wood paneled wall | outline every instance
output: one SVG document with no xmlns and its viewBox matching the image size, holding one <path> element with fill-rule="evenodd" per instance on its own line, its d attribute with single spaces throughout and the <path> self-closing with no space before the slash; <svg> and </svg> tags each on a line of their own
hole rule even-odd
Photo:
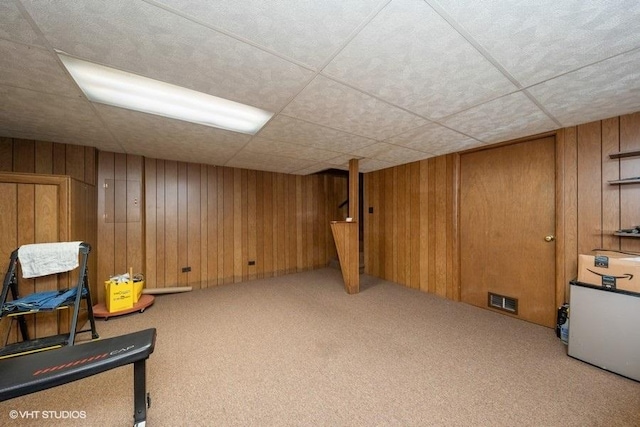
<svg viewBox="0 0 640 427">
<path fill-rule="evenodd" d="M 456 247 L 457 243 L 457 218 L 454 190 L 458 172 L 458 159 L 456 155 L 448 155 L 365 174 L 364 219 L 365 273 L 411 287 L 452 299 L 459 299 Z"/>
<path fill-rule="evenodd" d="M 96 148 L 67 144 L 0 137 L 0 171 L 61 175 L 67 175 L 77 180 L 91 185 L 95 185 L 96 176 L 97 156 Z"/>
<path fill-rule="evenodd" d="M 96 212 L 97 206 L 96 178 L 97 166 L 97 152 L 95 148 L 68 144 L 0 137 L 0 172 L 32 173 L 46 175 L 64 175 L 72 177 L 67 209 L 70 214 L 70 235 L 61 235 L 54 238 L 35 236 L 33 242 L 50 242 L 56 239 L 77 240 L 86 240 L 92 247 L 92 252 L 89 258 L 89 274 L 91 285 L 95 286 L 98 253 Z M 0 269 L 6 269 L 7 258 L 3 257 Z M 47 219 L 41 218 L 42 213 L 38 213 L 38 224 Z M 18 240 L 19 245 L 29 240 Z M 21 222 L 25 220 L 18 218 Z"/>
<path fill-rule="evenodd" d="M 312 176 L 303 177 L 156 160 L 111 153 L 100 153 L 98 177 L 96 182 L 96 150 L 90 147 L 6 138 L 0 138 L 0 171 L 66 174 L 91 185 L 96 199 L 99 237 L 94 259 L 99 257 L 97 278 L 127 271 L 130 266 L 146 275 L 149 286 L 172 286 L 185 284 L 201 287 L 265 277 L 322 266 L 336 254 L 328 221 L 344 217 L 336 208 L 346 197 L 346 182 L 343 178 Z M 364 231 L 366 273 L 455 300 L 459 299 L 457 233 L 458 155 L 452 154 L 365 174 Z M 577 274 L 577 255 L 599 247 L 640 252 L 640 239 L 614 237 L 612 231 L 640 224 L 640 185 L 610 186 L 609 180 L 640 175 L 640 158 L 610 159 L 608 153 L 640 149 L 640 112 L 559 130 L 556 135 L 562 160 L 558 167 L 558 227 L 560 232 L 557 259 L 560 281 L 566 283 Z M 108 223 L 104 220 L 106 191 L 102 185 L 107 178 L 118 184 L 109 194 L 118 219 Z M 181 273 L 181 267 L 192 267 L 189 273 Z"/>
<path fill-rule="evenodd" d="M 563 268 L 565 282 L 575 278 L 577 271 L 577 254 L 590 252 L 596 248 L 601 248 L 640 252 L 640 239 L 613 236 L 613 232 L 621 228 L 629 228 L 640 225 L 640 184 L 612 185 L 608 181 L 624 178 L 640 176 L 640 157 L 610 159 L 609 154 L 619 152 L 640 150 L 640 112 L 568 128 L 559 132 L 558 137 L 563 140 L 565 149 L 565 163 L 559 175 L 564 181 L 564 210 L 562 220 L 564 224 L 566 246 L 559 255 L 565 259 L 559 266 Z"/>
<path fill-rule="evenodd" d="M 98 215 L 101 256 L 98 272 L 101 277 L 127 272 L 130 266 L 137 272 L 144 272 L 147 287 L 190 286 L 200 288 L 280 275 L 325 266 L 336 254 L 330 227 L 330 220 L 340 219 L 338 206 L 347 196 L 347 183 L 345 178 L 325 176 L 300 176 L 143 158 L 136 156 L 100 152 L 98 182 L 112 180 L 120 182 L 112 192 L 99 190 Z M 104 217 L 109 202 L 128 213 L 119 220 L 107 221 Z M 136 182 L 142 182 L 141 213 L 139 221 L 131 211 L 136 192 Z M 190 268 L 189 272 L 182 272 L 182 268 Z"/>
<path fill-rule="evenodd" d="M 338 204 L 346 197 L 346 179 L 323 176 L 297 176 L 258 171 L 145 159 L 146 277 L 151 287 L 188 286 L 199 288 L 280 275 L 325 266 L 336 253 L 330 230 L 330 221 L 338 218 Z M 189 272 L 183 273 L 182 268 L 190 268 Z"/>
<path fill-rule="evenodd" d="M 457 227 L 458 155 L 452 154 L 365 174 L 365 271 L 369 274 L 459 301 L 459 264 Z M 558 130 L 556 134 L 560 160 L 557 165 L 557 233 L 556 267 L 559 283 L 566 284 L 565 292 L 556 297 L 560 301 L 567 297 L 568 282 L 577 276 L 577 254 L 590 252 L 593 248 L 606 248 L 640 252 L 640 239 L 612 236 L 615 230 L 640 225 L 640 184 L 612 185 L 607 181 L 640 176 L 640 157 L 610 159 L 609 154 L 614 152 L 640 150 L 640 112 Z M 369 206 L 374 208 L 373 214 L 367 213 Z"/>
<path fill-rule="evenodd" d="M 137 156 L 107 152 L 99 152 L 98 160 L 97 201 L 97 219 L 99 256 L 97 270 L 98 280 L 101 285 L 112 276 L 128 272 L 130 267 L 137 273 L 144 273 L 144 240 L 142 211 L 144 204 L 142 192 L 143 180 L 143 157 Z M 104 286 L 98 286 L 98 301 L 104 301 Z"/>
</svg>

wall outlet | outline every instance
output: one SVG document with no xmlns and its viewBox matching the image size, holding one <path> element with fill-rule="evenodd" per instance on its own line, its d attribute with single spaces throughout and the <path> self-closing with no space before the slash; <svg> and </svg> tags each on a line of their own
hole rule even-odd
<svg viewBox="0 0 640 427">
<path fill-rule="evenodd" d="M 255 266 L 256 262 L 254 260 L 250 260 L 249 262 L 248 260 L 248 265 L 251 266 Z"/>
<path fill-rule="evenodd" d="M 191 267 L 189 266 L 187 267 L 183 267 L 182 270 L 183 273 L 190 272 L 191 272 Z"/>
</svg>

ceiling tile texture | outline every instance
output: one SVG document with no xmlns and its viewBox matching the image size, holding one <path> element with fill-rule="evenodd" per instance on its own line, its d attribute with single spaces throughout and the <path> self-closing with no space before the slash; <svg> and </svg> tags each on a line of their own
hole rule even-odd
<svg viewBox="0 0 640 427">
<path fill-rule="evenodd" d="M 640 3 L 636 1 L 568 0 L 282 0 L 274 3 L 260 0 L 82 0 L 6 0 L 0 6 L 0 136 L 88 145 L 104 150 L 164 159 L 304 175 L 332 168 L 348 170 L 349 159 L 358 158 L 361 172 L 367 172 L 640 110 Z M 56 49 L 79 58 L 265 109 L 275 114 L 257 135 L 245 135 L 88 102 L 57 57 Z"/>
</svg>

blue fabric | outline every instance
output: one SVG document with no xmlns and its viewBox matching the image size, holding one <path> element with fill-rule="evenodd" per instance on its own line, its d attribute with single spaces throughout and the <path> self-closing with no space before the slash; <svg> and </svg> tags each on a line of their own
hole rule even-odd
<svg viewBox="0 0 640 427">
<path fill-rule="evenodd" d="M 73 288 L 63 292 L 59 295 L 52 298 L 48 299 L 41 304 L 40 309 L 43 310 L 51 310 L 56 308 L 61 305 L 74 299 L 75 299 L 77 292 L 77 288 Z M 83 288 L 83 295 L 86 295 L 86 289 Z"/>
<path fill-rule="evenodd" d="M 45 291 L 31 294 L 13 301 L 6 302 L 2 307 L 2 312 L 22 311 L 41 310 L 52 310 L 67 302 L 69 302 L 74 299 L 77 293 L 77 288 L 73 288 L 68 290 L 52 291 Z M 83 295 L 86 295 L 86 289 L 83 288 Z"/>
</svg>

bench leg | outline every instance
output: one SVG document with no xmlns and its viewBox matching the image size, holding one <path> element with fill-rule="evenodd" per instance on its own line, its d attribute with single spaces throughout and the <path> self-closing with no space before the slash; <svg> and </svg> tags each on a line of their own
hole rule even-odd
<svg viewBox="0 0 640 427">
<path fill-rule="evenodd" d="M 146 423 L 147 398 L 146 393 L 146 359 L 145 359 L 134 362 L 134 427 L 145 427 Z"/>
</svg>

